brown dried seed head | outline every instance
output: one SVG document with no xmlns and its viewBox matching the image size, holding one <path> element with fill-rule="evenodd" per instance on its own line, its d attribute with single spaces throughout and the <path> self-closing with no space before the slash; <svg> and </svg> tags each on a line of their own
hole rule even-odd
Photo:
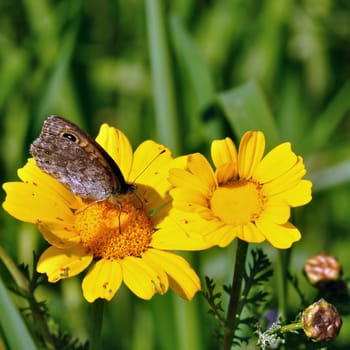
<svg viewBox="0 0 350 350">
<path fill-rule="evenodd" d="M 321 299 L 314 303 L 304 310 L 302 317 L 304 331 L 307 337 L 308 337 L 315 341 L 328 341 L 332 339 L 338 335 L 342 324 L 342 320 L 339 313 L 335 307 L 327 302 L 323 299 Z"/>
<path fill-rule="evenodd" d="M 337 259 L 333 256 L 326 254 L 322 253 L 311 256 L 307 259 L 304 268 L 304 272 L 306 276 L 310 283 L 317 286 L 321 286 L 330 282 L 335 281 L 339 279 L 342 273 L 342 268 L 340 264 Z"/>
</svg>

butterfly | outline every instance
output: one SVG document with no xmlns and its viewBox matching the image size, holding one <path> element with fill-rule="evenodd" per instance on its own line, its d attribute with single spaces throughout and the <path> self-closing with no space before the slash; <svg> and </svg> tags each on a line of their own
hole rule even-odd
<svg viewBox="0 0 350 350">
<path fill-rule="evenodd" d="M 103 200 L 113 195 L 126 194 L 135 191 L 135 185 L 127 183 L 118 165 L 101 146 L 86 133 L 75 124 L 59 116 L 54 115 L 47 118 L 44 122 L 40 135 L 30 146 L 30 152 L 35 160 L 38 167 L 45 172 L 69 188 L 71 192 L 85 199 Z"/>
</svg>

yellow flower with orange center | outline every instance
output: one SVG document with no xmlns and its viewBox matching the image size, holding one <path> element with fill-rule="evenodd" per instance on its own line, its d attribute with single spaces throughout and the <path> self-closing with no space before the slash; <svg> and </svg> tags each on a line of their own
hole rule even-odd
<svg viewBox="0 0 350 350">
<path fill-rule="evenodd" d="M 293 242 L 298 241 L 301 237 L 299 230 L 289 222 L 290 214 L 290 208 L 303 205 L 311 201 L 311 182 L 302 178 L 306 172 L 302 158 L 292 151 L 290 143 L 283 143 L 274 148 L 264 158 L 265 138 L 262 132 L 249 131 L 243 135 L 238 152 L 232 140 L 228 138 L 213 141 L 211 149 L 212 160 L 216 168 L 215 173 L 205 157 L 198 153 L 190 155 L 188 159 L 187 169 L 171 169 L 169 181 L 176 187 L 171 192 L 174 210 L 181 211 L 184 222 L 189 215 L 193 223 L 197 222 L 197 230 L 213 245 L 226 246 L 236 237 L 244 241 L 257 243 L 267 240 L 276 248 L 289 248 Z M 196 221 L 193 217 L 194 212 L 198 216 Z"/>
<path fill-rule="evenodd" d="M 170 152 L 167 148 L 152 141 L 145 141 L 133 152 L 130 144 L 124 133 L 103 123 L 96 140 L 109 154 L 119 166 L 126 180 L 133 184 L 135 179 L 136 191 L 96 201 L 90 200 L 85 202 L 56 180 L 39 169 L 33 159 L 29 159 L 26 165 L 17 172 L 22 182 L 9 182 L 2 185 L 7 194 L 3 207 L 6 211 L 19 220 L 36 224 L 45 239 L 50 245 L 41 256 L 38 262 L 37 272 L 46 273 L 50 282 L 54 282 L 77 275 L 94 262 L 82 282 L 83 294 L 87 301 L 92 302 L 98 298 L 111 300 L 123 282 L 137 296 L 144 299 L 150 299 L 155 293 L 164 294 L 170 288 L 189 301 L 200 288 L 199 278 L 186 260 L 170 250 L 192 250 L 207 247 L 208 243 L 203 241 L 200 235 L 190 235 L 179 229 L 175 221 L 165 220 L 171 207 L 171 199 L 168 193 L 171 187 L 167 179 L 169 167 L 185 167 L 186 157 L 173 159 Z"/>
</svg>

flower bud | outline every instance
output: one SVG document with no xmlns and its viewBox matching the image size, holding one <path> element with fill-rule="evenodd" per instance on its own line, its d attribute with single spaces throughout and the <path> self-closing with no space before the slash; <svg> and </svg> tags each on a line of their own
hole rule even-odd
<svg viewBox="0 0 350 350">
<path fill-rule="evenodd" d="M 306 276 L 310 283 L 318 287 L 322 287 L 330 282 L 337 281 L 340 277 L 342 273 L 342 268 L 340 264 L 337 259 L 333 256 L 324 253 L 314 255 L 308 258 L 304 266 L 304 272 Z"/>
<path fill-rule="evenodd" d="M 337 336 L 341 328 L 342 320 L 336 308 L 331 304 L 330 304 L 323 299 L 321 299 L 314 303 L 304 310 L 303 315 L 302 313 L 303 328 L 306 335 L 308 337 L 315 341 L 328 341 Z"/>
</svg>

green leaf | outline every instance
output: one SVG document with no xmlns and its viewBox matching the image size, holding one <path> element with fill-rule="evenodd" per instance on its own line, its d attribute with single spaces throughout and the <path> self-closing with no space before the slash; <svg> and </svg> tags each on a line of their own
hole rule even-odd
<svg viewBox="0 0 350 350">
<path fill-rule="evenodd" d="M 6 338 L 6 340 L 12 350 L 23 349 L 29 350 L 33 350 L 37 349 L 29 332 L 19 312 L 13 304 L 7 291 L 0 278 L 0 309 L 1 311 L 0 324 Z"/>
<path fill-rule="evenodd" d="M 205 61 L 203 56 L 194 43 L 189 34 L 184 27 L 182 22 L 178 16 L 172 15 L 170 18 L 170 27 L 175 50 L 178 59 L 182 61 L 186 74 L 189 78 L 191 85 L 191 89 L 193 89 L 196 97 L 198 106 L 200 110 L 207 108 L 214 98 L 214 85 L 209 70 L 208 66 Z"/>
<path fill-rule="evenodd" d="M 338 185 L 350 182 L 350 159 L 347 160 L 310 172 L 308 176 L 311 180 L 313 184 L 313 192 L 329 189 Z"/>
<path fill-rule="evenodd" d="M 183 108 L 181 112 L 185 113 L 187 117 L 182 130 L 186 127 L 187 135 L 191 135 L 187 139 L 187 145 L 196 149 L 202 143 L 211 138 L 217 138 L 222 136 L 221 124 L 221 120 L 217 118 L 209 118 L 203 124 L 203 117 L 205 113 L 212 104 L 215 98 L 215 88 L 208 65 L 203 54 L 185 26 L 182 20 L 176 14 L 170 15 L 170 31 L 175 57 L 176 63 L 181 74 L 178 78 L 181 91 L 183 95 L 182 100 Z"/>
<path fill-rule="evenodd" d="M 310 144 L 313 149 L 318 149 L 327 144 L 339 125 L 344 115 L 350 108 L 350 81 L 348 81 L 340 90 L 334 98 L 329 104 L 323 113 L 313 125 L 310 129 L 310 134 L 307 140 L 310 150 Z"/>
<path fill-rule="evenodd" d="M 218 94 L 218 101 L 222 108 L 229 123 L 236 134 L 239 138 L 245 132 L 249 130 L 259 130 L 265 133 L 267 148 L 268 150 L 280 142 L 280 137 L 276 122 L 271 112 L 268 104 L 259 85 L 253 80 L 238 87 L 222 93 Z"/>
<path fill-rule="evenodd" d="M 173 72 L 171 67 L 168 43 L 168 39 L 166 35 L 166 29 L 164 17 L 163 3 L 159 0 L 146 0 L 146 17 L 148 30 L 149 46 L 149 52 L 151 64 L 151 68 L 153 83 L 154 101 L 156 113 L 156 120 L 158 132 L 158 141 L 168 146 L 176 153 L 179 149 L 177 112 L 173 78 Z"/>
<path fill-rule="evenodd" d="M 79 13 L 81 6 L 81 1 L 73 2 L 70 9 L 72 18 L 72 23 L 67 30 L 60 42 L 59 50 L 56 61 L 52 64 L 52 69 L 48 75 L 44 89 L 40 99 L 34 109 L 34 116 L 38 129 L 40 124 L 41 125 L 43 118 L 49 114 L 57 98 L 62 95 L 62 91 L 68 87 L 63 84 L 67 84 L 67 73 L 69 70 L 76 45 L 80 26 L 80 20 Z"/>
</svg>

